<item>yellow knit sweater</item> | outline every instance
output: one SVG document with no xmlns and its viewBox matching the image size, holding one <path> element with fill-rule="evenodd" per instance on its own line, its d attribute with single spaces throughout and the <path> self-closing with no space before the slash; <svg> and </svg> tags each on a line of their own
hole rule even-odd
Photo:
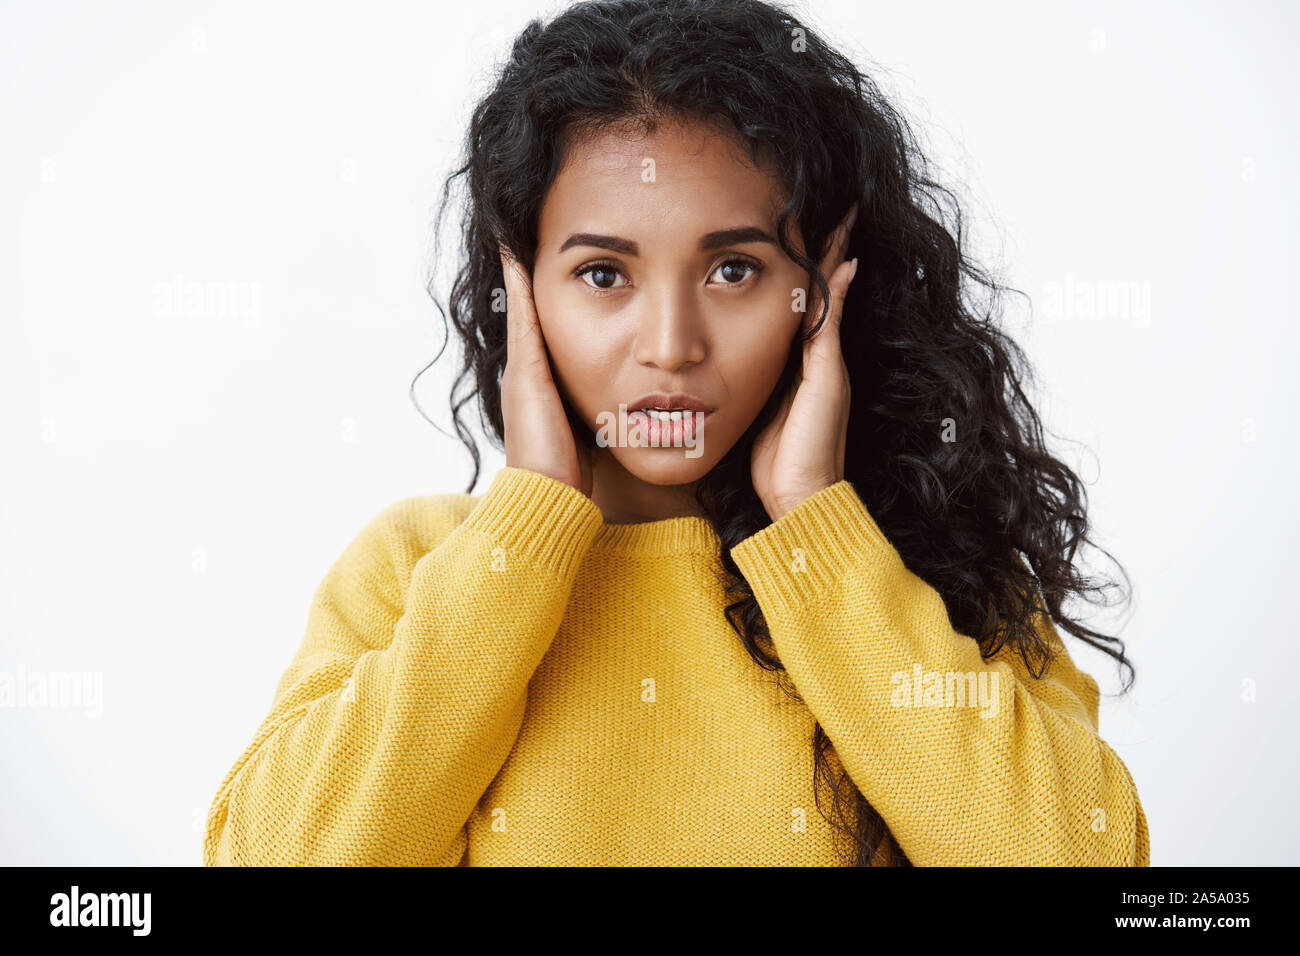
<svg viewBox="0 0 1300 956">
<path fill-rule="evenodd" d="M 818 719 L 834 745 L 834 755 L 916 865 L 1013 864 L 1148 865 L 1147 823 L 1130 772 L 1097 732 L 1098 684 L 1074 667 L 1050 621 L 1040 626 L 1060 656 L 1038 680 L 1009 648 L 985 662 L 973 640 L 952 630 L 940 594 L 907 570 L 847 480 L 820 491 L 730 551 L 754 591 L 801 704 L 753 662 L 726 621 L 719 539 L 703 518 L 683 517 L 632 525 L 607 524 L 593 501 L 566 484 L 527 470 L 505 467 L 482 496 L 444 494 L 399 500 L 373 519 L 332 566 L 313 598 L 301 647 L 278 683 L 270 712 L 224 779 L 209 811 L 203 848 L 204 865 L 715 865 L 838 865 L 831 829 L 816 808 L 811 734 Z"/>
</svg>

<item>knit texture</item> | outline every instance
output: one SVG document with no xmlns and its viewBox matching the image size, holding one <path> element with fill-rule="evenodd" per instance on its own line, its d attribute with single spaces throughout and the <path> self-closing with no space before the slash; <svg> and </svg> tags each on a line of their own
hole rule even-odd
<svg viewBox="0 0 1300 956">
<path fill-rule="evenodd" d="M 720 542 L 705 518 L 683 517 L 632 525 L 607 525 L 594 502 L 568 485 L 528 470 L 505 467 L 482 496 L 449 494 L 403 498 L 373 518 L 335 562 L 313 596 L 301 645 L 276 687 L 270 712 L 222 782 L 207 816 L 202 862 L 212 865 L 843 865 L 813 792 L 812 732 L 818 720 L 834 745 L 834 757 L 884 819 L 909 859 L 917 865 L 1149 865 L 1148 827 L 1131 775 L 1098 733 L 1098 684 L 1074 666 L 1049 618 L 1039 625 L 1057 656 L 1037 680 L 1009 646 L 985 662 L 974 640 L 953 630 L 940 595 L 907 569 L 847 480 L 821 490 L 730 551 L 754 591 L 799 702 L 752 660 L 727 622 Z"/>
</svg>

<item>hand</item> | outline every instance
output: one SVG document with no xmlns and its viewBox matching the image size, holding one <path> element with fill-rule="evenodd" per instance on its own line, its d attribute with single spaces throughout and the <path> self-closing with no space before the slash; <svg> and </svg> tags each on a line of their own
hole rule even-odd
<svg viewBox="0 0 1300 956">
<path fill-rule="evenodd" d="M 811 495 L 843 479 L 851 391 L 847 367 L 842 356 L 839 331 L 843 303 L 857 264 L 844 262 L 848 239 L 858 208 L 856 203 L 832 234 L 820 266 L 829 286 L 830 298 L 826 321 L 813 339 L 804 344 L 800 376 L 786 394 L 773 419 L 756 437 L 751 458 L 752 481 L 756 492 L 773 522 Z M 804 332 L 818 320 L 822 306 L 818 289 L 813 289 L 813 303 L 801 325 Z"/>
<path fill-rule="evenodd" d="M 505 277 L 507 300 L 507 359 L 501 383 L 507 466 L 531 470 L 568 484 L 590 497 L 592 490 L 591 451 L 576 439 L 550 370 L 549 358 L 532 294 L 531 282 L 522 265 L 499 245 Z"/>
</svg>

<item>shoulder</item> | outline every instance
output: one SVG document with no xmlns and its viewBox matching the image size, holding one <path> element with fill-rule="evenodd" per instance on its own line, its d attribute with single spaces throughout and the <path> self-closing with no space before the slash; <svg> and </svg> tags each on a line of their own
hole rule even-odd
<svg viewBox="0 0 1300 956">
<path fill-rule="evenodd" d="M 391 638 L 392 628 L 405 610 L 414 571 L 421 558 L 438 547 L 472 509 L 478 498 L 465 494 L 450 493 L 403 497 L 377 509 L 332 559 L 311 600 L 306 644 L 347 648 L 349 654 L 365 647 L 380 648 Z"/>
<path fill-rule="evenodd" d="M 322 584 L 322 591 L 356 600 L 364 597 L 398 605 L 418 561 L 437 547 L 462 523 L 480 497 L 462 493 L 443 493 L 403 497 L 377 509 L 352 536 L 334 559 Z"/>
<path fill-rule="evenodd" d="M 481 497 L 457 492 L 403 497 L 379 509 L 364 529 L 397 543 L 419 546 L 423 551 L 436 546 L 450 531 L 463 522 Z"/>
<path fill-rule="evenodd" d="M 411 566 L 422 556 L 435 548 L 458 526 L 464 521 L 479 500 L 479 496 L 462 493 L 442 493 L 399 498 L 380 509 L 362 526 L 349 548 L 372 559 L 385 559 L 395 567 Z"/>
</svg>

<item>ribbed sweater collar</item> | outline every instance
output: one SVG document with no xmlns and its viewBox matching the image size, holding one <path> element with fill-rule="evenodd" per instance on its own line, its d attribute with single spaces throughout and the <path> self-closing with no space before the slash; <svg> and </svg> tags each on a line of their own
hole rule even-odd
<svg viewBox="0 0 1300 956">
<path fill-rule="evenodd" d="M 603 553 L 657 555 L 688 553 L 715 553 L 721 541 L 706 518 L 694 516 L 683 516 L 653 521 L 625 524 L 603 523 L 591 546 L 591 550 Z"/>
</svg>

